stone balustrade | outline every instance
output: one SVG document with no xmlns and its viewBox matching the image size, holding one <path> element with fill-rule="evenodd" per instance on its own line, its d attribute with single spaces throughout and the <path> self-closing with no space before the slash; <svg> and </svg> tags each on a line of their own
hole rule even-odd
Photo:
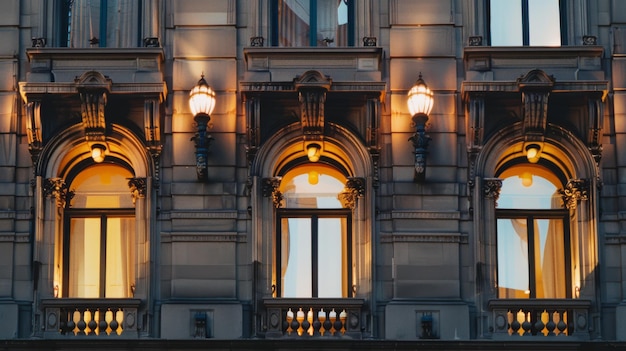
<svg viewBox="0 0 626 351">
<path fill-rule="evenodd" d="M 362 339 L 362 319 L 364 300 L 351 298 L 343 299 L 314 298 L 308 299 L 284 298 L 276 298 L 264 300 L 266 311 L 265 325 L 267 338 L 305 338 L 309 337 L 324 338 L 341 338 Z"/>
<path fill-rule="evenodd" d="M 589 336 L 590 320 L 589 321 L 591 302 L 587 300 L 569 299 L 500 299 L 490 301 L 489 306 L 492 313 L 493 337 L 497 339 L 516 337 L 533 337 L 538 338 L 561 337 L 568 337 L 580 340 L 588 340 Z"/>
<path fill-rule="evenodd" d="M 139 299 L 91 299 L 61 298 L 44 300 L 42 302 L 45 312 L 43 324 L 44 337 L 49 338 L 76 337 L 85 336 L 134 338 L 138 336 L 137 311 L 140 303 Z"/>
</svg>

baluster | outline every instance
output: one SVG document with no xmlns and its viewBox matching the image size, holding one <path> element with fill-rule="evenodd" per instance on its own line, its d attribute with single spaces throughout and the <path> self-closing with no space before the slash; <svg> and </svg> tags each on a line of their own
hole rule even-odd
<svg viewBox="0 0 626 351">
<path fill-rule="evenodd" d="M 66 324 L 65 333 L 71 334 L 75 334 L 74 330 L 76 326 L 76 324 L 74 321 L 74 315 L 75 311 L 71 310 L 67 310 L 65 314 L 67 319 Z"/>
<path fill-rule="evenodd" d="M 346 327 L 347 313 L 344 308 L 340 314 L 341 327 L 340 332 L 341 330 L 342 335 L 344 335 L 346 331 Z"/>
<path fill-rule="evenodd" d="M 303 313 L 302 308 L 299 308 L 299 311 L 297 311 L 296 318 L 298 325 L 297 332 L 300 337 L 303 334 L 304 330 L 302 324 L 305 318 L 304 311 Z"/>
<path fill-rule="evenodd" d="M 292 329 L 292 323 L 294 319 L 294 314 L 290 307 L 289 310 L 287 312 L 287 318 L 286 316 L 287 322 L 287 326 L 288 324 L 287 331 L 286 329 L 288 336 L 289 334 L 290 336 L 294 329 Z"/>
<path fill-rule="evenodd" d="M 120 311 L 120 308 L 113 308 L 112 313 L 112 319 L 110 323 L 111 333 L 110 335 L 117 335 L 121 334 L 122 331 L 118 331 L 119 328 L 121 323 L 117 320 L 118 316 L 118 311 Z"/>
<path fill-rule="evenodd" d="M 99 336 L 104 337 L 108 336 L 107 331 L 108 323 L 106 320 L 106 311 L 103 312 L 99 307 L 97 317 L 98 315 L 98 332 Z"/>
<path fill-rule="evenodd" d="M 524 335 L 531 335 L 532 323 L 531 324 L 530 319 L 531 315 L 530 312 L 524 312 L 524 321 L 522 324 L 522 328 L 524 331 Z"/>
<path fill-rule="evenodd" d="M 511 322 L 510 326 L 512 333 L 512 335 L 519 335 L 519 330 L 521 326 L 520 321 L 519 323 L 518 317 L 519 311 L 509 310 L 509 314 L 511 315 Z"/>
<path fill-rule="evenodd" d="M 329 314 L 330 323 L 331 323 L 330 333 L 334 336 L 334 335 L 336 331 L 335 327 L 335 323 L 337 318 L 337 314 L 333 308 Z"/>
<path fill-rule="evenodd" d="M 564 311 L 559 312 L 559 321 L 557 324 L 557 328 L 559 331 L 559 335 L 566 335 L 565 332 L 566 328 L 567 330 L 566 318 L 567 318 L 565 309 Z"/>
<path fill-rule="evenodd" d="M 92 309 L 88 309 L 85 313 L 85 320 L 87 320 L 87 316 L 86 315 L 88 311 L 89 315 L 89 319 L 87 323 L 88 331 L 87 335 L 96 335 L 97 322 L 95 320 L 95 311 L 90 310 Z"/>
<path fill-rule="evenodd" d="M 545 310 L 536 310 L 535 312 L 535 316 L 536 320 L 534 326 L 534 335 L 538 335 L 545 333 L 543 332 L 545 325 L 542 319 L 543 313 L 545 313 Z"/>
<path fill-rule="evenodd" d="M 87 326 L 86 322 L 85 321 L 85 313 L 86 309 L 82 308 L 81 309 L 77 309 L 79 320 L 77 323 L 77 326 L 78 330 L 77 335 L 86 335 L 85 330 Z"/>
<path fill-rule="evenodd" d="M 311 335 L 313 334 L 309 334 L 312 332 L 312 321 L 313 317 L 312 310 L 306 312 L 306 317 L 303 323 L 302 322 L 303 331 L 308 334 Z"/>
<path fill-rule="evenodd" d="M 554 321 L 554 316 L 556 313 L 557 312 L 553 310 L 549 310 L 552 312 L 547 312 L 548 316 L 548 322 L 546 323 L 547 335 L 548 336 L 554 336 L 556 335 L 554 331 L 556 327 L 556 323 Z"/>
<path fill-rule="evenodd" d="M 324 323 L 326 320 L 326 313 L 325 313 L 323 308 L 322 307 L 318 313 L 319 329 L 319 331 L 321 336 L 324 336 L 325 331 L 326 331 L 324 327 Z"/>
</svg>

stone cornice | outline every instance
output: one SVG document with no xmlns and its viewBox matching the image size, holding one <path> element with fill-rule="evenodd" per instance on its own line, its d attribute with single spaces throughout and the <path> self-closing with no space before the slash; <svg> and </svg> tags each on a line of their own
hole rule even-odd
<svg viewBox="0 0 626 351">
<path fill-rule="evenodd" d="M 246 235 L 237 234 L 236 232 L 171 232 L 167 233 L 161 233 L 161 243 L 184 242 L 227 242 L 242 243 L 247 241 Z"/>
<path fill-rule="evenodd" d="M 385 219 L 438 219 L 459 220 L 461 215 L 459 211 L 418 211 L 400 210 L 396 210 L 392 212 L 382 212 L 378 215 L 378 219 L 384 220 Z"/>
<path fill-rule="evenodd" d="M 393 233 L 391 234 L 381 234 L 380 238 L 382 243 L 410 242 L 421 243 L 468 243 L 468 236 L 460 233 Z"/>
</svg>

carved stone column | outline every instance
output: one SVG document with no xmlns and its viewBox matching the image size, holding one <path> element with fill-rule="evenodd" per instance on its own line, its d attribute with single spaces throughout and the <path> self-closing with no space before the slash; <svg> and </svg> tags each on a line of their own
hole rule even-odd
<svg viewBox="0 0 626 351">
<path fill-rule="evenodd" d="M 31 101 L 26 104 L 26 129 L 29 146 L 29 150 L 31 154 L 31 158 L 34 163 L 36 162 L 43 147 L 42 132 L 41 109 L 41 101 L 35 100 L 36 101 Z"/>
<path fill-rule="evenodd" d="M 74 193 L 68 189 L 67 185 L 63 179 L 59 178 L 49 178 L 44 181 L 43 190 L 44 196 L 50 198 L 54 198 L 57 208 L 65 208 L 67 203 L 74 197 Z"/>
<path fill-rule="evenodd" d="M 499 197 L 502 185 L 502 179 L 498 178 L 485 178 L 483 185 L 483 191 L 485 198 L 492 199 L 494 203 L 494 207 L 497 207 L 497 201 Z"/>
<path fill-rule="evenodd" d="M 578 203 L 582 200 L 587 200 L 589 191 L 589 181 L 586 179 L 572 179 L 565 185 L 564 189 L 560 189 L 559 192 L 563 200 L 564 205 L 567 209 L 572 210 L 576 210 Z"/>
<path fill-rule="evenodd" d="M 273 177 L 269 178 L 262 178 L 262 193 L 264 197 L 270 197 L 276 209 L 282 207 L 283 197 L 282 193 L 279 190 L 280 183 L 282 178 L 280 177 Z"/>
<path fill-rule="evenodd" d="M 132 196 L 133 204 L 135 204 L 138 198 L 143 198 L 146 196 L 147 186 L 147 178 L 129 178 L 128 185 Z"/>
<path fill-rule="evenodd" d="M 342 207 L 347 208 L 354 210 L 356 207 L 357 199 L 363 196 L 365 191 L 365 178 L 351 177 L 347 181 L 344 190 L 338 194 L 338 198 L 341 203 Z"/>
</svg>

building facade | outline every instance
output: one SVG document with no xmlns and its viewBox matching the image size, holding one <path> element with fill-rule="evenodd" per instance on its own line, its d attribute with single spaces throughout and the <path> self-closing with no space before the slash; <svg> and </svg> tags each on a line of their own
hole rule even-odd
<svg viewBox="0 0 626 351">
<path fill-rule="evenodd" d="M 0 310 L 2 339 L 247 340 L 333 340 L 510 342 L 515 341 L 619 342 L 626 339 L 626 233 L 624 228 L 626 168 L 626 3 L 618 0 L 215 0 L 15 0 L 2 3 L 0 69 L 4 83 L 0 91 L 0 231 L 1 245 Z"/>
</svg>

